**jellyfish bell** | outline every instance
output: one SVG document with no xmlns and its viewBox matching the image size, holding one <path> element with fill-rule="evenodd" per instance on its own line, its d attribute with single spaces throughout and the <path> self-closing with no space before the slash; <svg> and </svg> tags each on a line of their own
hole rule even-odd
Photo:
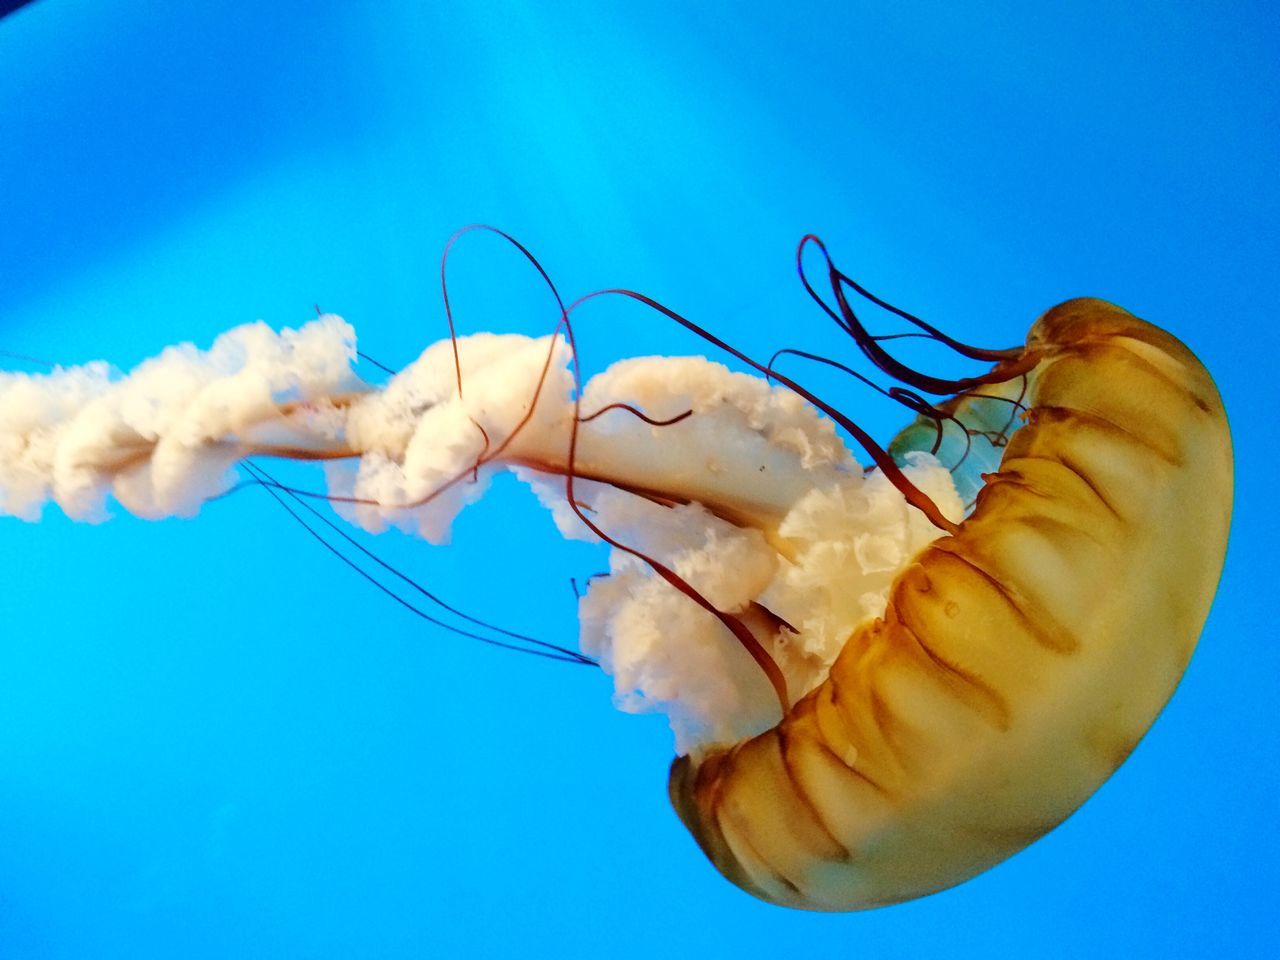
<svg viewBox="0 0 1280 960">
<path fill-rule="evenodd" d="M 279 334 L 258 325 L 226 333 L 209 351 L 175 347 L 122 378 L 101 365 L 0 378 L 0 511 L 33 519 L 48 500 L 75 517 L 99 518 L 109 497 L 142 516 L 188 515 L 229 488 L 236 462 L 272 456 L 326 461 L 327 498 L 349 521 L 375 532 L 392 525 L 443 543 L 459 510 L 480 497 L 495 472 L 509 469 L 533 486 L 566 537 L 600 540 L 611 547 L 609 575 L 593 578 L 580 604 L 580 652 L 542 644 L 543 655 L 601 666 L 613 676 L 618 707 L 667 714 L 677 742 L 669 793 L 679 815 L 718 870 L 747 891 L 777 904 L 820 910 L 861 909 L 920 896 L 963 881 L 1022 848 L 1073 812 L 1126 757 L 1173 691 L 1203 625 L 1222 565 L 1231 508 L 1231 443 L 1217 389 L 1193 355 L 1172 336 L 1101 300 L 1071 300 L 1039 318 L 1021 349 L 972 349 L 898 310 L 923 332 L 990 370 L 950 381 L 907 368 L 862 327 L 848 294 L 867 295 L 826 259 L 835 307 L 807 287 L 873 364 L 898 383 L 886 392 L 917 414 L 885 452 L 840 410 L 659 304 L 628 292 L 732 354 L 766 379 L 697 356 L 624 359 L 580 386 L 570 306 L 549 337 L 479 334 L 440 341 L 377 389 L 353 377 L 354 330 L 331 315 Z M 252 465 L 250 474 L 274 496 L 301 497 Z M 855 439 L 871 460 L 864 470 L 836 427 Z"/>
<path fill-rule="evenodd" d="M 773 730 L 704 759 L 676 761 L 671 780 L 672 802 L 725 875 L 768 900 L 817 909 L 847 909 L 893 902 L 947 888 L 1000 861 L 1057 825 L 1088 798 L 1128 755 L 1173 692 L 1200 634 L 1221 569 L 1231 514 L 1231 444 L 1221 403 L 1211 379 L 1184 344 L 1103 300 L 1074 300 L 1049 311 L 1031 328 L 1026 353 L 1037 358 L 1022 389 L 1026 424 L 1010 437 L 996 470 L 984 476 L 972 512 L 955 532 L 926 546 L 897 577 L 884 613 L 855 630 L 824 682 Z M 980 423 L 989 412 L 985 398 L 962 398 L 949 405 L 962 422 Z M 932 424 L 915 423 L 894 444 L 901 454 L 933 435 Z"/>
</svg>

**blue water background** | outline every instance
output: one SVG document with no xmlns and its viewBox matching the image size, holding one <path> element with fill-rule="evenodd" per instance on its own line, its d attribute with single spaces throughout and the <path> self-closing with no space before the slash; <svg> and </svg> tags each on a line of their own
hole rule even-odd
<svg viewBox="0 0 1280 960">
<path fill-rule="evenodd" d="M 40 525 L 0 520 L 0 958 L 563 956 L 1089 957 L 1274 956 L 1280 874 L 1274 478 L 1276 473 L 1278 29 L 1266 4 L 815 3 L 205 2 L 42 0 L 0 21 L 0 348 L 66 363 L 106 357 L 125 368 L 170 342 L 208 343 L 223 328 L 261 318 L 276 326 L 305 323 L 316 304 L 350 318 L 371 356 L 397 366 L 444 334 L 437 256 L 454 229 L 477 220 L 507 228 L 533 249 L 568 295 L 624 284 L 662 299 L 759 356 L 785 344 L 854 356 L 798 288 L 791 257 L 803 232 L 820 231 L 847 270 L 878 292 L 974 343 L 1015 345 L 1039 311 L 1070 295 L 1106 296 L 1171 329 L 1202 357 L 1222 388 L 1237 442 L 1237 506 L 1228 568 L 1199 650 L 1174 700 L 1125 767 L 1066 824 L 1007 863 L 952 891 L 867 915 L 817 916 L 759 904 L 715 874 L 669 810 L 664 785 L 672 745 L 662 719 L 618 714 L 598 673 L 492 651 L 422 625 L 334 562 L 259 491 L 242 492 L 187 521 L 70 524 L 51 508 Z M 561 543 L 530 494 L 507 481 L 461 518 L 447 550 L 391 533 L 372 542 L 390 560 L 469 610 L 568 643 L 577 635 L 570 580 L 601 568 L 598 549 Z M 544 332 L 557 318 L 533 271 L 495 238 L 474 234 L 457 248 L 451 274 L 461 330 Z M 697 341 L 631 303 L 599 302 L 577 319 L 586 369 L 632 354 L 704 351 Z M 904 418 L 861 387 L 806 373 L 883 440 Z"/>
</svg>

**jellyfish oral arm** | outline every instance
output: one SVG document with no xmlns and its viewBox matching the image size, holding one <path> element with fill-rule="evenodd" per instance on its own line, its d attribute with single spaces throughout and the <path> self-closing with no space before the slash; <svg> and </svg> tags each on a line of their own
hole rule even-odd
<svg viewBox="0 0 1280 960">
<path fill-rule="evenodd" d="M 326 462 L 328 497 L 343 516 L 374 533 L 392 525 L 442 544 L 458 511 L 483 493 L 495 471 L 511 470 L 531 484 L 567 537 L 594 540 L 599 532 L 615 543 L 609 578 L 593 580 L 583 602 L 582 647 L 614 674 L 622 708 L 668 714 L 681 752 L 695 752 L 765 730 L 780 718 L 780 705 L 800 697 L 818 681 L 852 627 L 882 606 L 895 569 L 937 533 L 880 475 L 865 476 L 830 422 L 792 392 L 700 358 L 658 357 L 624 360 L 590 380 L 575 406 L 567 345 L 561 338 L 482 334 L 436 343 L 379 389 L 363 384 L 353 375 L 354 333 L 337 317 L 324 317 L 298 330 L 274 333 L 259 325 L 229 332 L 208 351 L 174 347 L 123 377 L 99 365 L 0 380 L 0 473 L 0 510 L 34 519 L 48 499 L 76 518 L 104 518 L 109 497 L 144 518 L 189 514 L 235 485 L 235 461 L 256 455 Z M 910 471 L 958 519 L 961 508 L 946 471 L 924 457 Z M 761 654 L 781 672 L 782 696 L 760 669 Z M 580 421 L 571 463 L 569 439 L 575 416 Z M 743 630 L 758 649 L 744 653 Z M 572 474 L 575 504 L 565 499 Z"/>
</svg>

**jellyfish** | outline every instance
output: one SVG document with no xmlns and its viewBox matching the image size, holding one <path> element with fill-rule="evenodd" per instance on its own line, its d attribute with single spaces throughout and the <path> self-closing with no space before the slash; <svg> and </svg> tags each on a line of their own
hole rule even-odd
<svg viewBox="0 0 1280 960">
<path fill-rule="evenodd" d="M 949 888 L 1001 862 L 1064 821 L 1122 764 L 1175 690 L 1207 617 L 1225 554 L 1232 500 L 1232 445 L 1223 406 L 1209 373 L 1174 336 L 1101 299 L 1071 299 L 1037 318 L 1020 348 L 973 348 L 873 295 L 837 268 L 819 239 L 806 236 L 797 257 L 806 290 L 891 386 L 882 387 L 841 360 L 786 350 L 763 363 L 660 303 L 630 290 L 603 291 L 566 305 L 529 251 L 507 236 L 542 274 L 557 301 L 557 325 L 546 336 L 453 333 L 377 387 L 357 377 L 354 328 L 333 314 L 281 332 L 260 323 L 229 330 L 208 349 L 173 346 L 122 377 L 103 362 L 33 374 L 0 373 L 0 512 L 34 521 L 50 501 L 74 519 L 103 519 L 110 501 L 141 517 L 187 516 L 246 483 L 263 487 L 294 513 L 327 500 L 345 520 L 374 533 L 392 526 L 442 544 L 458 511 L 481 497 L 496 473 L 510 470 L 533 488 L 565 537 L 604 542 L 611 560 L 580 597 L 578 650 L 499 629 L 466 614 L 468 636 L 610 673 L 621 710 L 666 714 L 676 741 L 668 794 L 678 815 L 717 870 L 748 893 L 783 906 L 832 912 L 882 906 Z M 573 318 L 590 299 L 626 295 L 696 334 L 751 373 L 696 356 L 626 358 L 584 382 L 578 367 Z M 850 417 L 777 367 L 787 353 L 837 367 L 906 407 L 913 419 L 883 448 Z M 986 369 L 965 378 L 943 378 L 908 366 L 865 326 L 853 303 L 868 299 L 927 337 Z M 311 491 L 278 482 L 263 464 L 271 457 L 322 462 L 327 489 Z M 821 294 L 803 269 L 806 249 L 821 255 L 829 293 Z"/>
</svg>

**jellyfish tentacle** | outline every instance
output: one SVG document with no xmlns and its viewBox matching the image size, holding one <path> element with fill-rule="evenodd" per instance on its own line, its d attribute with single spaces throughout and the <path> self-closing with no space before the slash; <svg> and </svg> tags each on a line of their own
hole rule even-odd
<svg viewBox="0 0 1280 960">
<path fill-rule="evenodd" d="M 439 606 L 472 623 L 521 641 L 528 645 L 513 643 L 489 637 L 444 621 L 427 613 L 392 590 L 353 561 L 327 540 L 285 501 L 283 494 L 287 495 L 266 471 L 246 461 L 243 465 L 255 480 L 288 515 L 332 554 L 383 594 L 421 619 L 448 632 L 504 650 L 571 664 L 598 667 L 597 661 L 576 651 L 500 628 L 462 612 L 444 602 L 358 544 L 343 532 L 335 530 L 368 557 L 406 582 Z M 320 521 L 329 523 L 326 519 L 312 511 Z M 305 506 L 303 502 L 294 497 L 295 503 Z"/>
</svg>

